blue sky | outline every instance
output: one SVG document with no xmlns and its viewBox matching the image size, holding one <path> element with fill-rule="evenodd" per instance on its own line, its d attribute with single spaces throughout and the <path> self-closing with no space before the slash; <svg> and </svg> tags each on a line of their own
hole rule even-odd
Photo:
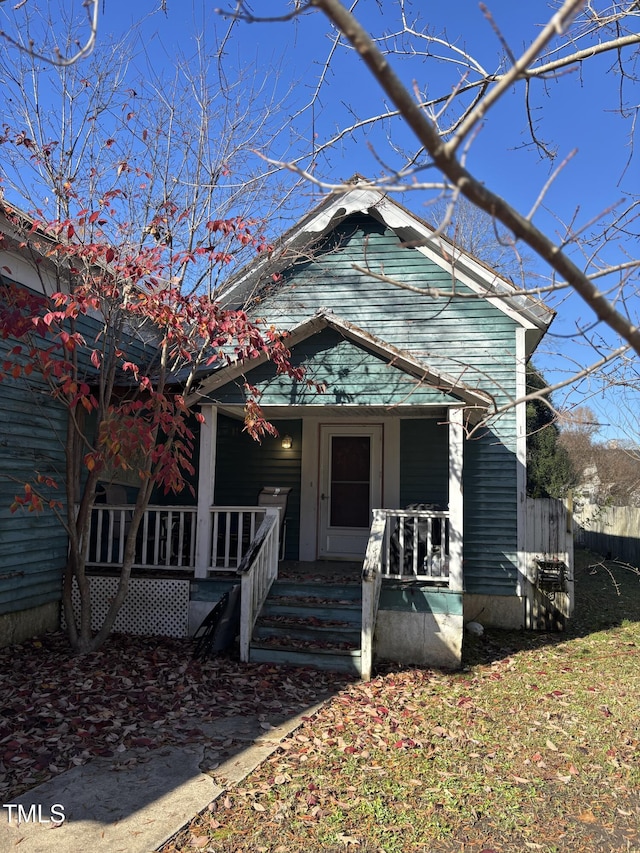
<svg viewBox="0 0 640 853">
<path fill-rule="evenodd" d="M 549 191 L 535 221 L 548 235 L 557 233 L 575 216 L 578 223 L 585 223 L 638 188 L 638 167 L 634 160 L 623 175 L 629 129 L 616 115 L 619 79 L 609 71 L 612 60 L 605 56 L 584 64 L 581 69 L 532 86 L 532 105 L 539 135 L 558 151 L 554 162 L 543 159 L 530 143 L 521 89 L 509 94 L 489 115 L 470 148 L 467 164 L 470 170 L 521 211 L 528 211 L 554 167 L 575 149 L 575 154 Z M 235 69 L 251 69 L 283 98 L 283 133 L 273 155 L 291 158 L 296 152 L 308 151 L 313 130 L 319 143 L 355 117 L 377 114 L 383 107 L 383 96 L 357 56 L 345 48 L 338 48 L 312 117 L 309 111 L 295 117 L 311 96 L 331 44 L 331 34 L 324 17 L 314 11 L 294 23 L 236 24 L 226 44 L 224 62 L 231 75 Z M 105 0 L 101 7 L 99 39 L 120 38 L 135 27 L 154 68 L 170 70 L 176 57 L 193 55 L 196 35 L 213 54 L 228 25 L 213 10 L 225 0 L 167 1 L 167 14 L 159 9 L 159 0 Z M 432 35 L 446 36 L 461 49 L 468 49 L 490 71 L 497 70 L 502 47 L 476 0 L 423 0 L 414 4 Z M 356 171 L 375 178 L 383 169 L 380 161 L 397 168 L 403 161 L 390 147 L 381 128 L 345 141 L 317 162 L 316 174 L 329 182 L 347 178 Z M 538 361 L 552 381 L 562 378 L 573 363 L 582 365 L 596 358 L 586 347 L 574 345 L 569 338 L 577 323 L 589 323 L 590 311 L 576 297 L 556 301 L 560 315 Z M 487 4 L 505 40 L 516 54 L 535 37 L 549 13 L 548 0 L 488 0 Z M 460 68 L 452 62 L 391 59 L 408 86 L 414 82 L 431 95 L 447 93 L 460 78 Z M 356 10 L 361 21 L 373 32 L 398 28 L 398 3 L 360 0 Z M 318 199 L 318 191 L 308 186 L 298 192 L 290 214 L 303 213 Z M 286 0 L 253 0 L 251 5 L 257 16 L 286 11 Z M 406 194 L 400 201 L 423 217 L 430 218 L 424 194 Z M 615 423 L 609 412 L 616 401 L 609 393 L 602 402 L 598 396 L 588 403 L 598 408 L 603 423 Z M 397 148 L 413 149 L 413 140 L 403 126 L 392 126 L 392 141 Z M 621 259 L 625 249 L 616 242 L 606 250 L 610 261 Z M 638 104 L 638 88 L 628 91 L 629 102 Z M 634 236 L 625 250 L 637 253 L 638 239 Z M 574 405 L 582 401 L 575 393 L 567 402 Z M 139 73 L 144 75 L 145 61 L 139 56 Z M 602 434 L 615 434 L 613 425 Z M 442 52 L 450 60 L 454 54 Z"/>
</svg>

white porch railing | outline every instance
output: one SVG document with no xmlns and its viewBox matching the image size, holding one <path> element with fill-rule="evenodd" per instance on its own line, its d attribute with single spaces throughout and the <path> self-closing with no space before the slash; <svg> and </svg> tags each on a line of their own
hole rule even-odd
<svg viewBox="0 0 640 853">
<path fill-rule="evenodd" d="M 265 507 L 214 506 L 210 508 L 211 518 L 211 537 L 209 553 L 210 557 L 208 569 L 211 572 L 237 570 L 255 537 L 260 526 L 265 517 Z"/>
<path fill-rule="evenodd" d="M 449 584 L 449 513 L 445 511 L 409 509 L 404 510 L 384 509 L 379 511 L 386 518 L 386 523 L 381 560 L 381 570 L 384 577 L 403 579 L 411 578 L 429 582 Z"/>
<path fill-rule="evenodd" d="M 151 506 L 145 511 L 137 536 L 134 568 L 193 570 L 196 564 L 197 524 L 197 507 Z M 210 509 L 210 534 L 206 568 L 207 572 L 234 571 L 239 567 L 252 542 L 265 515 L 265 507 L 215 506 Z M 92 510 L 89 538 L 85 554 L 87 566 L 121 565 L 134 506 L 130 504 L 98 504 Z"/>
<path fill-rule="evenodd" d="M 363 566 L 362 577 L 362 616 L 361 639 L 361 678 L 366 681 L 371 679 L 373 663 L 373 646 L 375 626 L 382 580 L 382 558 L 387 520 L 383 511 L 375 509 Z"/>
<path fill-rule="evenodd" d="M 149 506 L 144 513 L 136 539 L 136 547 L 133 567 L 149 569 L 157 568 L 192 571 L 195 561 L 196 535 L 196 507 Z M 92 510 L 89 535 L 85 554 L 86 566 L 122 565 L 124 557 L 124 551 L 134 506 L 121 504 L 117 505 L 96 505 Z"/>
<path fill-rule="evenodd" d="M 240 649 L 240 661 L 248 662 L 252 634 L 255 623 L 273 582 L 277 578 L 279 549 L 279 511 L 274 508 L 265 508 L 265 516 L 250 547 L 238 568 L 238 573 L 241 577 Z"/>
</svg>

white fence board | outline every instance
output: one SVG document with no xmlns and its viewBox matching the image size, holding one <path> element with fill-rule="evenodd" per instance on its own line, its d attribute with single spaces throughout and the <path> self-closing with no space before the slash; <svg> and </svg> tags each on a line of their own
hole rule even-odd
<svg viewBox="0 0 640 853">
<path fill-rule="evenodd" d="M 548 628 L 561 627 L 574 610 L 574 582 L 573 533 L 571 512 L 562 501 L 551 499 L 534 499 L 526 497 L 526 536 L 525 543 L 527 619 L 528 627 Z M 562 582 L 562 590 L 554 590 L 541 580 L 545 574 L 545 568 L 557 566 Z"/>
<path fill-rule="evenodd" d="M 616 559 L 640 567 L 640 508 L 628 506 L 622 507 L 613 506 L 603 507 L 591 504 L 583 504 L 576 509 L 574 517 L 575 542 L 610 559 Z"/>
</svg>

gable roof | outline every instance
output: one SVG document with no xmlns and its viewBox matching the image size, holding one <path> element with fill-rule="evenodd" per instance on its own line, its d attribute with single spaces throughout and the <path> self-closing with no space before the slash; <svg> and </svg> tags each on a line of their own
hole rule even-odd
<svg viewBox="0 0 640 853">
<path fill-rule="evenodd" d="M 301 323 L 290 331 L 286 340 L 287 347 L 291 349 L 326 329 L 338 332 L 342 337 L 423 385 L 440 392 L 436 403 L 441 407 L 464 406 L 484 414 L 493 403 L 492 397 L 482 391 L 468 387 L 458 379 L 446 374 L 432 370 L 428 365 L 370 333 L 328 311 L 322 311 Z M 267 363 L 268 357 L 265 353 L 247 362 L 239 361 L 231 365 L 221 368 L 206 378 L 186 400 L 187 406 L 199 402 L 215 402 L 215 392 L 247 373 Z"/>
<path fill-rule="evenodd" d="M 527 352 L 531 353 L 553 320 L 555 313 L 538 299 L 524 292 L 487 265 L 463 250 L 424 221 L 379 190 L 356 185 L 352 188 L 328 196 L 279 239 L 273 252 L 247 265 L 232 278 L 221 295 L 221 303 L 230 307 L 250 304 L 261 285 L 272 276 L 277 276 L 300 259 L 312 259 L 314 245 L 349 216 L 358 213 L 370 215 L 396 234 L 401 245 L 411 246 L 450 275 L 453 281 L 466 286 L 480 298 L 484 298 L 524 328 L 527 333 Z"/>
</svg>

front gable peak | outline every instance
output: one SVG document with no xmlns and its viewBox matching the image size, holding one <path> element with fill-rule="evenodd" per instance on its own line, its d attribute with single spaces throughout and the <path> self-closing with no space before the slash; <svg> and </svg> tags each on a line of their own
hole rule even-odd
<svg viewBox="0 0 640 853">
<path fill-rule="evenodd" d="M 368 228 L 373 228 L 372 219 L 393 239 L 396 250 L 400 247 L 408 253 L 417 253 L 441 270 L 440 284 L 432 288 L 428 282 L 419 282 L 419 291 L 431 290 L 436 295 L 460 287 L 480 299 L 484 299 L 530 333 L 530 351 L 535 347 L 555 316 L 542 302 L 516 287 L 510 281 L 433 229 L 430 225 L 379 190 L 368 185 L 361 176 L 354 176 L 352 185 L 343 191 L 329 195 L 277 241 L 274 251 L 269 257 L 263 257 L 248 265 L 233 278 L 222 295 L 222 302 L 228 306 L 251 305 L 266 287 L 272 294 L 277 291 L 280 283 L 288 274 L 317 259 L 332 248 L 338 248 L 338 242 L 349 222 L 370 220 Z M 370 272 L 374 277 L 378 268 L 373 262 Z"/>
</svg>

